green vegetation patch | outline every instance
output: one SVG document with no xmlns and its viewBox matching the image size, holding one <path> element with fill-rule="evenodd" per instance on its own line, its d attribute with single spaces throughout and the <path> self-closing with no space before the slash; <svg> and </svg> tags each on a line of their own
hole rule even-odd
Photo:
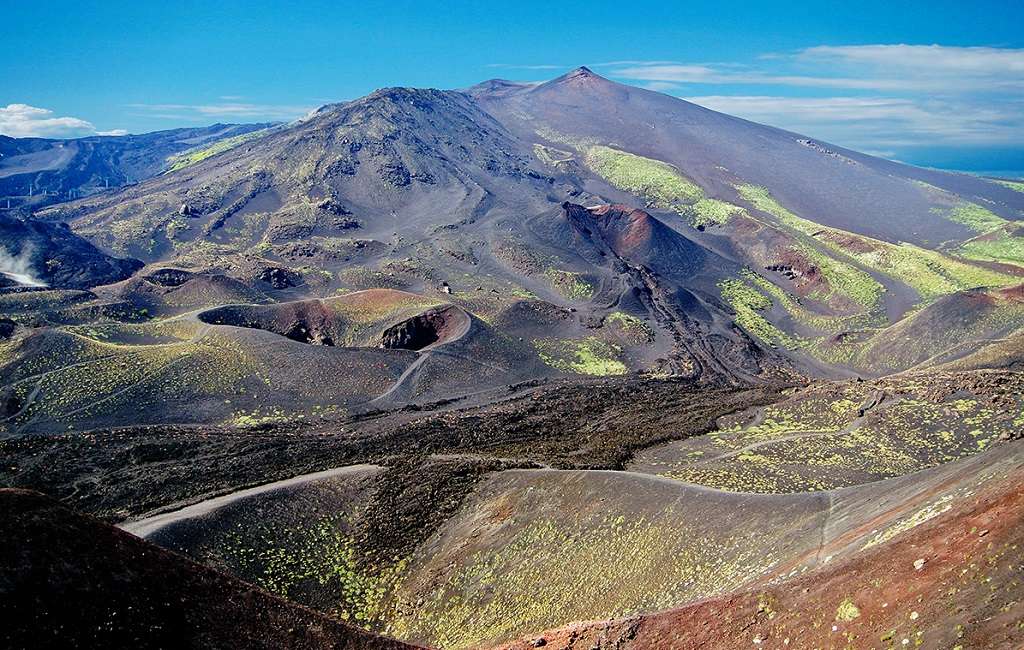
<svg viewBox="0 0 1024 650">
<path fill-rule="evenodd" d="M 742 208 L 716 199 L 708 198 L 700 187 L 686 178 L 673 166 L 667 163 L 603 146 L 595 146 L 587 150 L 586 159 L 587 166 L 615 187 L 647 200 L 650 206 L 672 210 L 687 218 L 694 227 L 705 227 L 715 225 L 724 225 L 732 215 L 746 213 Z"/>
<path fill-rule="evenodd" d="M 736 313 L 736 322 L 749 333 L 764 342 L 774 347 L 779 344 L 791 349 L 795 349 L 801 345 L 798 341 L 770 323 L 759 311 L 771 308 L 772 304 L 772 299 L 738 278 L 728 278 L 719 285 L 722 290 L 722 297 Z"/>
<path fill-rule="evenodd" d="M 599 146 L 588 149 L 585 162 L 594 171 L 620 189 L 651 199 L 660 207 L 669 207 L 676 201 L 695 202 L 706 197 L 700 187 L 683 177 L 675 167 L 663 162 L 639 156 L 607 147 Z"/>
<path fill-rule="evenodd" d="M 966 242 L 954 250 L 956 254 L 969 260 L 1002 262 L 1024 267 L 1024 226 L 1017 222 L 1005 220 L 983 207 L 973 203 L 959 201 L 946 213 L 936 211 L 948 219 L 966 226 L 980 235 Z M 1003 182 L 1008 186 L 1024 184 Z M 986 286 L 997 286 L 991 282 Z"/>
<path fill-rule="evenodd" d="M 990 232 L 1003 226 L 1006 221 L 979 205 L 967 202 L 961 202 L 956 205 L 945 215 L 947 219 L 966 226 L 975 232 L 984 233 Z"/>
<path fill-rule="evenodd" d="M 926 299 L 977 286 L 1007 286 L 1019 281 L 1012 276 L 956 259 L 942 253 L 905 243 L 897 245 L 833 228 L 824 227 L 812 221 L 796 216 L 781 205 L 763 188 L 746 185 L 740 187 L 741 194 L 758 208 L 775 216 L 785 225 L 822 243 L 832 250 L 862 266 L 898 280 L 914 288 Z M 998 227 L 1005 222 L 986 210 L 972 204 L 964 204 L 953 209 L 957 216 L 949 216 L 953 220 L 987 231 Z M 863 278 L 856 284 L 865 284 Z"/>
<path fill-rule="evenodd" d="M 845 296 L 864 309 L 873 310 L 878 303 L 883 289 L 882 285 L 863 270 L 853 265 L 825 254 L 814 245 L 810 235 L 820 230 L 822 226 L 796 216 L 775 199 L 766 188 L 747 184 L 736 186 L 742 197 L 749 202 L 757 209 L 772 215 L 804 237 L 796 237 L 801 250 L 821 271 L 827 280 L 830 288 L 829 294 L 820 297 L 825 299 L 837 293 Z"/>
<path fill-rule="evenodd" d="M 637 458 L 634 468 L 683 481 L 733 491 L 767 493 L 785 493 L 826 490 L 901 476 L 971 455 L 1014 436 L 1018 421 L 1024 421 L 1024 399 L 1003 392 L 1009 389 L 966 391 L 980 380 L 973 374 L 932 377 L 921 383 L 906 379 L 828 385 L 763 409 L 753 420 L 739 416 L 719 423 L 723 428 L 711 434 L 643 452 Z M 939 393 L 931 384 L 944 388 Z"/>
<path fill-rule="evenodd" d="M 621 348 L 592 336 L 582 339 L 538 339 L 533 341 L 533 345 L 538 351 L 539 356 L 544 363 L 562 372 L 586 375 L 596 375 L 601 376 L 626 374 L 627 368 L 618 358 Z"/>
<path fill-rule="evenodd" d="M 1005 181 L 998 180 L 994 181 L 995 182 L 1002 185 L 1019 192 L 1024 193 L 1024 182 Z"/>
<path fill-rule="evenodd" d="M 401 560 L 380 571 L 368 571 L 363 563 L 349 532 L 354 527 L 352 515 L 341 513 L 319 515 L 315 513 L 297 526 L 282 527 L 274 524 L 266 524 L 256 533 L 230 532 L 220 550 L 221 562 L 226 562 L 239 575 L 245 576 L 267 591 L 285 597 L 295 597 L 296 592 L 326 591 L 333 596 L 331 605 L 326 608 L 328 613 L 344 620 L 365 626 L 376 613 L 389 585 L 405 568 L 405 560 Z"/>
<path fill-rule="evenodd" d="M 223 152 L 233 149 L 243 144 L 263 138 L 270 133 L 270 128 L 226 138 L 209 145 L 202 145 L 176 154 L 167 158 L 168 169 L 166 173 L 174 172 Z"/>
<path fill-rule="evenodd" d="M 547 269 L 544 274 L 550 287 L 560 296 L 568 300 L 578 301 L 587 300 L 594 296 L 595 288 L 586 278 L 583 274 L 559 269 Z"/>
</svg>

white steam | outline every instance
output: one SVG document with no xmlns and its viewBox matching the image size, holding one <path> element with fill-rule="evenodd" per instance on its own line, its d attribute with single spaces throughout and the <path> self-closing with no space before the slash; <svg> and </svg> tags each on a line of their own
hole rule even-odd
<svg viewBox="0 0 1024 650">
<path fill-rule="evenodd" d="M 31 255 L 33 251 L 32 246 L 27 243 L 16 257 L 10 255 L 4 246 L 0 246 L 0 272 L 21 285 L 33 287 L 44 287 L 49 286 L 35 277 L 31 267 Z"/>
</svg>

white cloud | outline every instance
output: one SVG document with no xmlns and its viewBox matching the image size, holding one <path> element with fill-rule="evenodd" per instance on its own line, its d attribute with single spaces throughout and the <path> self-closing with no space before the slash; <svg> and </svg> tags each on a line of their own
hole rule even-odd
<svg viewBox="0 0 1024 650">
<path fill-rule="evenodd" d="M 647 88 L 645 89 L 661 92 L 673 90 L 679 90 L 683 88 L 680 84 L 671 82 L 657 81 L 646 82 L 642 87 Z"/>
<path fill-rule="evenodd" d="M 6 108 L 0 107 L 0 134 L 16 137 L 72 138 L 96 135 L 96 130 L 92 123 L 76 118 L 68 117 L 56 117 L 53 111 L 24 104 L 10 104 Z"/>
<path fill-rule="evenodd" d="M 1024 73 L 1024 49 L 980 47 L 955 47 L 935 45 L 897 45 L 828 46 L 821 46 L 804 49 L 797 57 L 809 60 L 831 58 L 870 64 L 881 67 L 950 72 L 959 71 L 990 74 L 1016 74 L 1019 81 Z"/>
<path fill-rule="evenodd" d="M 852 148 L 877 150 L 883 148 L 922 145 L 1024 146 L 1024 119 L 1012 110 L 999 106 L 973 106 L 936 100 L 926 101 L 889 97 L 838 97 L 816 98 L 764 96 L 711 95 L 684 98 L 689 101 L 718 111 L 839 143 Z"/>
</svg>

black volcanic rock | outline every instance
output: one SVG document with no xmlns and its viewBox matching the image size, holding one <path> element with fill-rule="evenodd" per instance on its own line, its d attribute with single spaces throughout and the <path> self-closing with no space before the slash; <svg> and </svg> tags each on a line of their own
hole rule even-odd
<svg viewBox="0 0 1024 650">
<path fill-rule="evenodd" d="M 54 288 L 86 289 L 127 279 L 144 265 L 139 260 L 117 258 L 106 254 L 84 239 L 75 234 L 64 224 L 57 225 L 30 220 L 23 220 L 0 214 L 0 246 L 6 253 L 9 268 L 0 269 L 28 275 Z"/>
</svg>

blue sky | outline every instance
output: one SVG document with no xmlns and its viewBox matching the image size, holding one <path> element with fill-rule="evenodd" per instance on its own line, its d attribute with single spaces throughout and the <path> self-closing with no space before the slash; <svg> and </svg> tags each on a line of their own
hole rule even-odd
<svg viewBox="0 0 1024 650">
<path fill-rule="evenodd" d="M 0 8 L 5 34 L 0 40 L 0 134 L 63 137 L 125 131 L 133 133 L 218 122 L 289 120 L 325 102 L 356 98 L 383 86 L 461 88 L 494 77 L 540 82 L 584 64 L 611 79 L 660 91 L 739 116 L 800 132 L 839 145 L 924 165 L 973 170 L 1024 170 L 1024 12 L 1012 2 L 816 2 L 569 2 L 522 0 L 512 3 L 404 1 L 382 3 L 334 1 L 160 2 L 6 0 Z"/>
</svg>

